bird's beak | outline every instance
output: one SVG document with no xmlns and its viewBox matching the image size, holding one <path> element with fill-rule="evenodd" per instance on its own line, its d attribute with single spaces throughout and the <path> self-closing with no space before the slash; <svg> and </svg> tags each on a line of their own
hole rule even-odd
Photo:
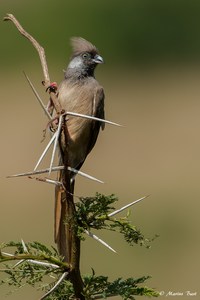
<svg viewBox="0 0 200 300">
<path fill-rule="evenodd" d="M 94 58 L 93 57 L 93 62 L 94 62 L 98 64 L 104 63 L 103 58 L 99 55 L 96 54 Z"/>
</svg>

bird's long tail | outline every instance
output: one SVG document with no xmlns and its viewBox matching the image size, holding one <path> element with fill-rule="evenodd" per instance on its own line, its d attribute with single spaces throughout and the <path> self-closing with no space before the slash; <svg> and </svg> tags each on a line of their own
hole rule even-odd
<svg viewBox="0 0 200 300">
<path fill-rule="evenodd" d="M 71 236 L 70 228 L 68 228 L 68 223 L 67 216 L 70 215 L 68 210 L 70 209 L 68 200 L 66 197 L 70 196 L 70 202 L 72 203 L 73 198 L 74 186 L 74 181 L 70 186 L 70 190 L 66 192 L 62 187 L 58 186 L 56 186 L 55 193 L 55 200 L 54 221 L 54 238 L 58 248 L 59 254 L 64 257 L 65 261 L 70 262 L 70 258 L 71 254 L 69 253 L 71 248 Z M 59 177 L 58 181 L 63 182 L 63 177 L 64 175 L 62 170 L 58 175 Z"/>
</svg>

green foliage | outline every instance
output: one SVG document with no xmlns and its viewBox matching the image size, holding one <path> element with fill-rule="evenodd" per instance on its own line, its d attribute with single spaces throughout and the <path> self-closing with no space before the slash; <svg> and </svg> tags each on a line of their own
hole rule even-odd
<svg viewBox="0 0 200 300">
<path fill-rule="evenodd" d="M 50 294 L 45 298 L 49 300 L 62 300 L 75 298 L 73 286 L 69 279 L 70 267 L 59 255 L 56 249 L 52 247 L 50 248 L 38 242 L 25 243 L 23 242 L 13 242 L 5 243 L 0 246 L 0 263 L 4 263 L 4 268 L 0 270 L 6 274 L 7 278 L 0 281 L 0 285 L 6 283 L 12 286 L 19 288 L 25 285 L 42 288 L 47 294 L 50 290 Z M 141 232 L 130 222 L 128 212 L 125 217 L 116 218 L 110 213 L 114 211 L 114 203 L 118 200 L 115 195 L 105 196 L 97 193 L 94 197 L 81 198 L 79 203 L 76 204 L 76 218 L 75 225 L 80 238 L 82 238 L 85 230 L 95 229 L 98 230 L 103 229 L 117 231 L 123 235 L 127 243 L 131 245 L 137 244 L 149 246 L 149 240 L 145 238 Z M 135 295 L 146 296 L 158 296 L 158 293 L 152 289 L 145 286 L 141 286 L 149 277 L 149 276 L 136 279 L 132 278 L 125 279 L 119 278 L 110 283 L 107 276 L 96 276 L 94 272 L 91 275 L 83 276 L 84 288 L 83 293 L 85 300 L 94 299 L 104 299 L 113 296 L 119 295 L 123 300 L 134 299 Z M 63 274 L 69 276 L 65 280 L 61 280 Z M 9 247 L 9 253 L 3 251 Z"/>
<path fill-rule="evenodd" d="M 43 277 L 49 273 L 50 272 L 46 268 L 42 268 L 36 265 L 32 265 L 29 263 L 25 262 L 22 264 L 20 264 L 18 268 L 12 269 L 8 269 L 11 267 L 7 264 L 5 265 L 6 269 L 5 272 L 8 276 L 6 279 L 1 281 L 0 283 L 6 283 L 8 284 L 19 288 L 26 284 L 30 285 L 34 287 L 38 282 L 42 282 Z"/>
<path fill-rule="evenodd" d="M 94 271 L 93 274 L 85 277 L 84 280 L 85 284 L 85 288 L 84 293 L 86 299 L 99 299 L 101 298 L 106 299 L 106 298 L 118 295 L 122 297 L 122 299 L 128 300 L 129 299 L 135 299 L 134 297 L 135 295 L 146 296 L 154 296 L 155 298 L 159 294 L 152 289 L 145 287 L 139 287 L 138 284 L 144 283 L 146 280 L 150 278 L 149 276 L 136 279 L 132 278 L 125 279 L 119 278 L 113 281 L 114 282 L 109 282 L 108 277 L 102 276 L 95 276 Z"/>
<path fill-rule="evenodd" d="M 105 221 L 108 216 L 109 212 L 110 212 L 115 209 L 111 205 L 114 203 L 118 200 L 116 196 L 115 195 L 105 196 L 101 194 L 97 193 L 94 197 L 85 197 L 80 198 L 80 202 L 76 203 L 77 209 L 77 220 L 80 228 L 87 229 L 91 228 L 100 229 L 107 228 Z"/>
<path fill-rule="evenodd" d="M 59 279 L 59 278 L 67 269 L 66 265 L 59 256 L 54 248 L 48 248 L 44 245 L 38 242 L 28 243 L 26 244 L 18 242 L 9 242 L 11 243 L 1 245 L 0 262 L 6 262 L 3 270 L 8 277 L 5 279 L 0 281 L 0 285 L 6 283 L 12 286 L 19 288 L 25 285 L 30 285 L 34 287 L 38 287 L 42 289 L 46 292 L 50 291 Z M 84 294 L 86 300 L 93 299 L 105 299 L 112 296 L 119 295 L 125 300 L 134 299 L 134 295 L 149 296 L 158 296 L 157 292 L 150 288 L 138 286 L 150 278 L 149 276 L 136 279 L 132 278 L 125 279 L 119 278 L 110 283 L 107 276 L 96 276 L 93 270 L 92 275 L 83 276 L 84 288 L 83 294 Z M 61 282 L 58 286 L 46 299 L 51 300 L 57 300 L 74 299 L 75 297 L 73 287 L 70 281 L 66 279 L 67 280 Z M 5 253 L 3 250 L 10 247 L 14 249 L 14 254 Z M 53 276 L 54 282 L 44 284 L 44 280 L 49 281 Z M 13 261 L 18 261 L 14 265 Z M 8 260 L 10 264 L 7 263 Z M 45 263 L 44 265 L 40 263 Z"/>
<path fill-rule="evenodd" d="M 110 283 L 107 276 L 96 276 L 93 271 L 93 274 L 89 275 L 83 277 L 85 287 L 83 293 L 86 300 L 97 299 L 106 299 L 106 298 L 119 295 L 122 299 L 126 300 L 130 299 L 131 300 L 135 299 L 136 295 L 142 296 L 157 297 L 159 294 L 152 289 L 147 287 L 138 286 L 143 283 L 150 278 L 149 276 L 136 279 L 132 278 L 125 279 L 119 278 Z M 67 295 L 67 299 L 75 299 L 73 288 L 71 282 L 65 281 L 50 295 L 45 299 L 50 300 L 65 300 Z"/>
<path fill-rule="evenodd" d="M 125 240 L 128 244 L 132 246 L 132 245 L 137 244 L 144 245 L 149 248 L 149 244 L 152 240 L 145 238 L 144 236 L 136 226 L 132 225 L 129 219 L 130 215 L 128 211 L 125 217 L 117 218 L 109 216 L 109 213 L 115 210 L 112 204 L 118 201 L 118 198 L 114 195 L 107 196 L 97 193 L 95 197 L 89 197 L 81 198 L 80 201 L 76 204 L 77 208 L 77 222 L 79 226 L 78 234 L 83 240 L 83 235 L 84 229 L 90 230 L 92 228 L 97 230 L 102 229 L 117 231 L 123 235 Z"/>
<path fill-rule="evenodd" d="M 6 244 L 2 244 L 0 248 L 1 253 L 0 258 L 0 262 L 4 263 L 4 267 L 3 271 L 7 276 L 7 278 L 0 281 L 0 285 L 6 283 L 13 286 L 20 288 L 26 284 L 33 286 L 35 286 L 38 282 L 42 282 L 44 276 L 63 272 L 67 270 L 67 266 L 58 255 L 57 250 L 52 247 L 52 249 L 47 248 L 46 246 L 38 242 L 32 242 L 26 244 L 12 241 Z M 7 248 L 14 248 L 14 253 L 12 254 L 1 251 Z M 23 248 L 26 247 L 26 249 Z"/>
<path fill-rule="evenodd" d="M 28 243 L 18 242 L 11 241 L 8 243 L 2 244 L 0 247 L 1 250 L 5 248 L 15 248 L 15 250 L 14 254 L 21 254 L 25 253 L 41 255 L 43 254 L 46 255 L 57 257 L 59 256 L 58 253 L 57 249 L 53 248 L 55 247 L 50 247 L 53 249 L 49 249 L 48 247 L 41 243 L 37 241 L 32 242 Z M 26 248 L 25 250 L 24 248 L 24 244 Z"/>
<path fill-rule="evenodd" d="M 51 246 L 51 249 L 46 246 L 43 244 L 37 241 L 27 243 L 21 242 L 16 242 L 12 241 L 8 243 L 4 243 L 0 245 L 0 251 L 1 255 L 0 258 L 0 262 L 2 262 L 12 260 L 18 260 L 18 258 L 25 259 L 33 259 L 45 261 L 46 260 L 51 263 L 54 263 L 59 265 L 59 267 L 66 267 L 66 264 L 65 264 L 61 262 L 62 260 L 58 253 L 57 249 Z M 8 256 L 4 255 L 2 251 L 2 250 L 6 248 L 14 248 L 14 249 L 13 253 Z"/>
</svg>

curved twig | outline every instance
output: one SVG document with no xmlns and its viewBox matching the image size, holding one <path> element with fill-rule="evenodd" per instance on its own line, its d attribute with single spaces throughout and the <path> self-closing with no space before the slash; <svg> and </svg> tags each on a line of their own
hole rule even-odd
<svg viewBox="0 0 200 300">
<path fill-rule="evenodd" d="M 4 21 L 8 21 L 8 20 L 13 22 L 13 23 L 21 34 L 29 40 L 37 51 L 39 55 L 42 67 L 44 78 L 45 82 L 47 82 L 49 86 L 50 84 L 50 80 L 47 63 L 46 60 L 45 52 L 43 47 L 28 33 L 27 33 L 15 17 L 11 14 L 7 14 L 7 15 L 8 16 L 4 17 Z"/>
<path fill-rule="evenodd" d="M 44 84 L 45 88 L 48 88 L 50 85 L 50 78 L 49 74 L 48 69 L 45 52 L 43 47 L 27 32 L 24 29 L 15 17 L 11 14 L 7 14 L 5 18 L 4 16 L 4 21 L 11 21 L 16 27 L 21 34 L 31 42 L 34 47 L 37 51 L 40 59 L 41 65 L 43 71 L 44 79 Z M 62 110 L 62 108 L 55 93 L 50 91 L 51 100 L 52 100 L 54 106 L 57 113 L 60 114 Z"/>
</svg>

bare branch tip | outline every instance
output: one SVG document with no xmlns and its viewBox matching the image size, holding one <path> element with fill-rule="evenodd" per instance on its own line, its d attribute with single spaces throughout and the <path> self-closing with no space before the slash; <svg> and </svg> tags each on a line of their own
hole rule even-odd
<svg viewBox="0 0 200 300">
<path fill-rule="evenodd" d="M 3 21 L 7 21 L 11 19 L 9 17 L 10 15 L 10 14 L 6 14 L 6 15 L 3 19 Z"/>
</svg>

